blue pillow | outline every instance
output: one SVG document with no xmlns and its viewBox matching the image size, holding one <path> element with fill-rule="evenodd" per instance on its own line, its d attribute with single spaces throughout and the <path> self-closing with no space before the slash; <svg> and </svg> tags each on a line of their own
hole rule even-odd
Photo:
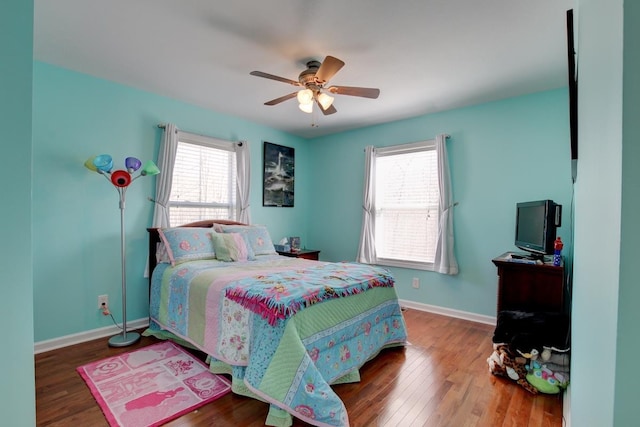
<svg viewBox="0 0 640 427">
<path fill-rule="evenodd" d="M 207 259 L 215 259 L 215 251 L 211 236 L 213 230 L 209 228 L 183 227 L 178 227 L 174 228 L 159 229 L 160 238 L 164 243 L 172 266 L 188 261 Z"/>
</svg>

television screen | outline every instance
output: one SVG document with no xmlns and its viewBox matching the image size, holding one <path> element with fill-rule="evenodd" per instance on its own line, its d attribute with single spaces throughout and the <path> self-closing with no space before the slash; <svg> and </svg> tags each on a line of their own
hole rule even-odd
<svg viewBox="0 0 640 427">
<path fill-rule="evenodd" d="M 519 208 L 518 213 L 519 219 L 517 223 L 518 227 L 516 232 L 517 240 L 523 242 L 527 242 L 533 245 L 543 247 L 544 245 L 544 235 L 545 209 L 545 205 L 534 205 L 532 206 L 523 206 Z"/>
<path fill-rule="evenodd" d="M 516 217 L 515 246 L 532 254 L 540 255 L 553 254 L 553 244 L 556 237 L 556 227 L 560 225 L 560 220 L 561 206 L 556 204 L 551 200 L 541 200 L 539 201 L 525 202 L 517 203 L 516 208 Z"/>
</svg>

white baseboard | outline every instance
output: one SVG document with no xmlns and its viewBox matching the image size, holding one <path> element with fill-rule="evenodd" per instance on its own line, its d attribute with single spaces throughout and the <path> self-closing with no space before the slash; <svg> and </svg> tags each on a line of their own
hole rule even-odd
<svg viewBox="0 0 640 427">
<path fill-rule="evenodd" d="M 418 310 L 466 320 L 496 326 L 496 317 L 481 315 L 474 313 L 468 312 L 437 306 L 415 302 L 407 300 L 399 300 L 401 306 Z"/>
<path fill-rule="evenodd" d="M 571 384 L 569 384 L 563 395 L 563 427 L 571 427 Z"/>
<path fill-rule="evenodd" d="M 106 327 L 100 328 L 82 332 L 61 337 L 37 342 L 34 345 L 34 354 L 37 354 L 85 342 L 104 337 L 115 335 L 122 331 L 114 325 Z M 149 323 L 148 317 L 127 322 L 127 330 L 134 330 L 148 327 Z"/>
</svg>

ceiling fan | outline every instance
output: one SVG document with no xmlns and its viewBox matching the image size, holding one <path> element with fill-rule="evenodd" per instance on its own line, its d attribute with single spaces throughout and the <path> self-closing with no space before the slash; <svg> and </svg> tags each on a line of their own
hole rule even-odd
<svg viewBox="0 0 640 427">
<path fill-rule="evenodd" d="M 328 94 L 334 94 L 363 97 L 375 99 L 379 96 L 380 90 L 376 88 L 370 88 L 346 86 L 333 86 L 325 87 L 326 83 L 346 64 L 339 59 L 328 55 L 322 63 L 312 60 L 307 62 L 307 69 L 301 72 L 297 81 L 258 71 L 251 71 L 250 75 L 271 79 L 304 88 L 297 91 L 269 101 L 264 105 L 273 106 L 297 96 L 300 110 L 311 114 L 314 101 L 325 116 L 338 112 L 333 105 L 334 98 Z"/>
</svg>

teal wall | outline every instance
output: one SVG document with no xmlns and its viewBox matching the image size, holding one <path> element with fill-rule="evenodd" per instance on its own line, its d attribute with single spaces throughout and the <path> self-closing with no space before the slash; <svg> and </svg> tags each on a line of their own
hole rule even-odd
<svg viewBox="0 0 640 427">
<path fill-rule="evenodd" d="M 638 122 L 640 115 L 640 57 L 636 46 L 639 38 L 640 8 L 637 2 L 618 0 L 580 0 L 578 12 L 579 134 L 580 153 L 576 191 L 576 224 L 572 354 L 571 423 L 577 426 L 629 426 L 638 424 L 636 390 L 640 375 L 636 369 L 639 346 L 637 327 L 640 322 L 640 313 L 637 308 L 640 297 L 637 276 L 638 241 L 640 230 L 637 219 L 640 206 L 640 173 L 636 165 L 640 159 L 640 126 Z"/>
<path fill-rule="evenodd" d="M 570 203 L 567 89 L 561 89 L 380 125 L 337 135 L 306 140 L 253 123 L 43 63 L 34 63 L 34 208 L 33 229 L 41 244 L 34 246 L 35 340 L 41 341 L 112 325 L 96 308 L 97 295 L 108 294 L 116 320 L 121 318 L 120 297 L 119 216 L 116 191 L 104 179 L 82 167 L 84 160 L 92 155 L 109 152 L 118 163 L 128 155 L 156 159 L 161 133 L 156 125 L 171 120 L 182 129 L 228 139 L 246 139 L 251 144 L 252 166 L 252 190 L 251 205 L 253 222 L 268 225 L 274 240 L 298 234 L 305 246 L 321 250 L 321 260 L 355 260 L 360 230 L 364 147 L 368 144 L 382 146 L 427 139 L 442 131 L 452 135 L 448 143 L 455 199 L 456 251 L 461 270 L 458 277 L 405 269 L 394 269 L 401 299 L 495 317 L 497 277 L 491 259 L 513 248 L 515 202 L 549 198 L 568 207 Z M 143 275 L 147 238 L 145 229 L 150 223 L 153 205 L 146 198 L 154 193 L 155 178 L 137 180 L 127 191 L 126 213 L 127 247 L 128 320 L 147 317 L 147 282 Z M 262 140 L 296 148 L 296 206 L 292 208 L 266 208 L 261 206 Z M 421 278 L 420 290 L 410 287 L 412 277 Z M 561 233 L 569 228 L 567 208 Z"/>
<path fill-rule="evenodd" d="M 614 393 L 616 378 L 616 350 L 619 285 L 621 221 L 622 111 L 622 20 L 623 0 L 581 0 L 578 11 L 578 30 L 579 148 L 578 177 L 576 185 L 576 225 L 574 258 L 575 266 L 572 323 L 571 422 L 577 426 L 613 426 Z"/>
<path fill-rule="evenodd" d="M 624 426 L 636 424 L 638 417 L 636 391 L 640 375 L 637 369 L 637 356 L 640 352 L 640 340 L 638 340 L 638 325 L 640 325 L 640 312 L 637 305 L 640 300 L 640 290 L 637 265 L 638 251 L 637 243 L 640 239 L 640 226 L 637 215 L 640 211 L 640 169 L 637 165 L 640 161 L 640 103 L 640 52 L 636 44 L 640 37 L 640 2 L 626 1 L 624 5 L 623 37 L 625 42 L 623 53 L 622 174 L 622 200 L 620 262 L 620 286 L 618 312 L 618 326 L 615 383 L 614 426 Z"/>
<path fill-rule="evenodd" d="M 306 242 L 308 234 L 306 217 L 312 200 L 310 171 L 305 167 L 296 168 L 296 199 L 294 208 L 263 208 L 261 193 L 262 144 L 263 140 L 295 148 L 297 165 L 310 164 L 310 149 L 304 140 L 273 129 L 124 86 L 42 63 L 34 64 L 33 153 L 33 189 L 34 275 L 35 341 L 41 341 L 112 325 L 111 319 L 102 315 L 97 308 L 97 295 L 108 294 L 115 319 L 121 321 L 120 218 L 117 192 L 109 182 L 82 166 L 91 155 L 106 153 L 113 156 L 116 169 L 123 167 L 124 158 L 131 155 L 144 160 L 157 158 L 161 133 L 156 124 L 171 121 L 183 130 L 231 140 L 246 139 L 251 146 L 252 176 L 251 208 L 253 223 L 267 225 L 276 240 L 289 235 L 299 235 Z M 147 243 L 146 227 L 150 226 L 153 206 L 146 198 L 155 192 L 155 178 L 141 178 L 128 187 L 125 216 L 127 248 L 127 318 L 131 320 L 148 317 L 148 285 L 143 275 Z"/>
<path fill-rule="evenodd" d="M 514 250 L 515 206 L 517 202 L 550 198 L 564 206 L 563 225 L 557 232 L 566 242 L 565 254 L 571 251 L 570 213 L 571 191 L 568 116 L 568 92 L 566 88 L 390 123 L 312 140 L 314 180 L 311 185 L 315 196 L 311 219 L 310 236 L 315 248 L 322 249 L 322 258 L 333 261 L 356 259 L 362 216 L 362 192 L 364 172 L 364 149 L 366 145 L 383 146 L 430 139 L 440 132 L 451 136 L 447 143 L 451 171 L 454 200 L 460 204 L 454 210 L 455 250 L 460 267 L 460 275 L 452 276 L 416 270 L 394 268 L 400 297 L 411 301 L 495 317 L 497 282 L 496 269 L 490 260 L 506 251 Z M 411 288 L 412 277 L 420 278 L 420 289 Z"/>
<path fill-rule="evenodd" d="M 31 219 L 32 207 L 31 192 L 32 186 L 31 167 L 32 145 L 32 115 L 33 0 L 10 0 L 3 3 L 0 19 L 0 125 L 2 131 L 3 163 L 0 169 L 0 180 L 3 184 L 0 188 L 0 232 L 4 244 L 0 254 L 0 269 L 3 278 L 0 287 L 0 320 L 3 326 L 3 343 L 0 355 L 0 364 L 3 368 L 3 378 L 0 384 L 0 410 L 1 424 L 9 426 L 26 427 L 35 425 L 35 398 L 33 346 L 34 340 L 33 323 L 32 228 Z"/>
</svg>

